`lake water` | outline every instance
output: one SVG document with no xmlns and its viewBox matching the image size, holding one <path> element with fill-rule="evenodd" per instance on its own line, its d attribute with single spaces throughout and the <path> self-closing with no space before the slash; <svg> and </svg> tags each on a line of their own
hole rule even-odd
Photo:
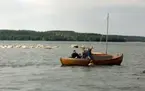
<svg viewBox="0 0 145 91">
<path fill-rule="evenodd" d="M 70 55 L 73 49 L 74 48 L 70 48 L 71 44 L 85 45 L 90 46 L 94 46 L 94 50 L 92 51 L 96 51 L 105 52 L 105 43 L 89 42 L 65 42 L 33 41 L 1 41 L 0 44 L 5 44 L 3 45 L 10 44 L 40 44 L 53 46 L 55 45 L 59 46 L 58 48 L 50 49 L 35 48 L 31 49 L 14 48 L 4 49 L 0 48 L 0 91 L 145 91 L 145 73 L 142 73 L 145 68 L 145 43 L 109 43 L 108 52 L 108 53 L 112 54 L 117 53 L 122 53 L 124 54 L 124 58 L 122 63 L 121 66 L 107 66 L 85 67 L 61 67 L 61 64 L 59 60 L 60 57 L 65 57 Z M 77 49 L 78 53 L 82 50 Z"/>
</svg>

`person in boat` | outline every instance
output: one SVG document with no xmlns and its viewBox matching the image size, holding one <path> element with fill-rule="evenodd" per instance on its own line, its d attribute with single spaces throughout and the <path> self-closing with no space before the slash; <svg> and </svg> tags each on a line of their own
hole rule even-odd
<svg viewBox="0 0 145 91">
<path fill-rule="evenodd" d="M 82 58 L 87 58 L 87 50 L 85 48 L 81 48 L 83 49 L 82 56 Z"/>
<path fill-rule="evenodd" d="M 93 60 L 92 53 L 92 51 L 93 47 L 89 47 L 91 48 L 88 48 L 87 55 L 88 58 L 92 60 Z"/>
<path fill-rule="evenodd" d="M 82 58 L 82 54 L 81 53 L 77 54 L 79 55 L 78 58 Z"/>
<path fill-rule="evenodd" d="M 77 50 L 73 50 L 73 53 L 71 54 L 71 58 L 81 58 L 80 55 L 75 51 Z"/>
</svg>

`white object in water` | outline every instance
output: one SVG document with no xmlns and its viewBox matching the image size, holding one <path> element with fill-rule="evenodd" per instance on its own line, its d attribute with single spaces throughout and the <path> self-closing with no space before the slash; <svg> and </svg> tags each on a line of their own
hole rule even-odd
<svg viewBox="0 0 145 91">
<path fill-rule="evenodd" d="M 13 46 L 12 45 L 8 45 L 7 48 L 13 48 Z"/>
<path fill-rule="evenodd" d="M 52 47 L 50 46 L 46 46 L 43 48 L 48 49 L 52 49 Z"/>
<path fill-rule="evenodd" d="M 44 48 L 44 45 L 39 44 L 37 45 L 36 46 L 35 48 Z"/>
<path fill-rule="evenodd" d="M 78 48 L 79 46 L 75 44 L 72 44 L 71 47 L 74 48 Z"/>
<path fill-rule="evenodd" d="M 23 48 L 25 49 L 28 48 L 26 45 L 24 45 L 20 47 Z"/>
</svg>

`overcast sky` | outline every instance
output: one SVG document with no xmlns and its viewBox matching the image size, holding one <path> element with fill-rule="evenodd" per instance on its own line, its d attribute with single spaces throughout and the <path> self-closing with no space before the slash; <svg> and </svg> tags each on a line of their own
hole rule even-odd
<svg viewBox="0 0 145 91">
<path fill-rule="evenodd" d="M 0 0 L 0 29 L 26 29 L 39 31 L 56 30 L 72 30 L 78 32 L 88 32 L 105 34 L 106 32 L 106 16 L 109 11 L 110 15 L 110 21 L 109 34 L 128 35 L 132 35 L 145 36 L 145 0 Z"/>
</svg>

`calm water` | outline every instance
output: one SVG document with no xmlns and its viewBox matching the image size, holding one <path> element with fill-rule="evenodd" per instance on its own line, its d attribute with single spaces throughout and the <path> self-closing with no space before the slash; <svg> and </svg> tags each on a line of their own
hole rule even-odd
<svg viewBox="0 0 145 91">
<path fill-rule="evenodd" d="M 104 52 L 105 45 L 104 43 L 86 42 L 54 42 L 24 41 L 23 42 L 17 41 L 14 42 L 10 41 L 1 41 L 0 44 L 47 44 L 51 46 L 55 45 L 59 46 L 59 48 L 51 49 L 22 49 L 18 48 L 18 49 L 14 48 L 8 49 L 0 49 L 0 91 L 145 91 L 145 73 L 142 73 L 143 70 L 145 70 L 145 43 L 109 43 L 109 47 L 108 52 L 112 54 L 122 52 L 120 53 L 124 53 L 124 59 L 121 66 L 108 66 L 86 67 L 61 67 L 60 63 L 59 58 L 63 56 L 69 56 L 73 49 L 69 47 L 71 44 L 86 45 L 90 46 L 93 45 L 95 51 L 102 51 Z M 79 48 L 77 51 L 80 52 Z"/>
</svg>

